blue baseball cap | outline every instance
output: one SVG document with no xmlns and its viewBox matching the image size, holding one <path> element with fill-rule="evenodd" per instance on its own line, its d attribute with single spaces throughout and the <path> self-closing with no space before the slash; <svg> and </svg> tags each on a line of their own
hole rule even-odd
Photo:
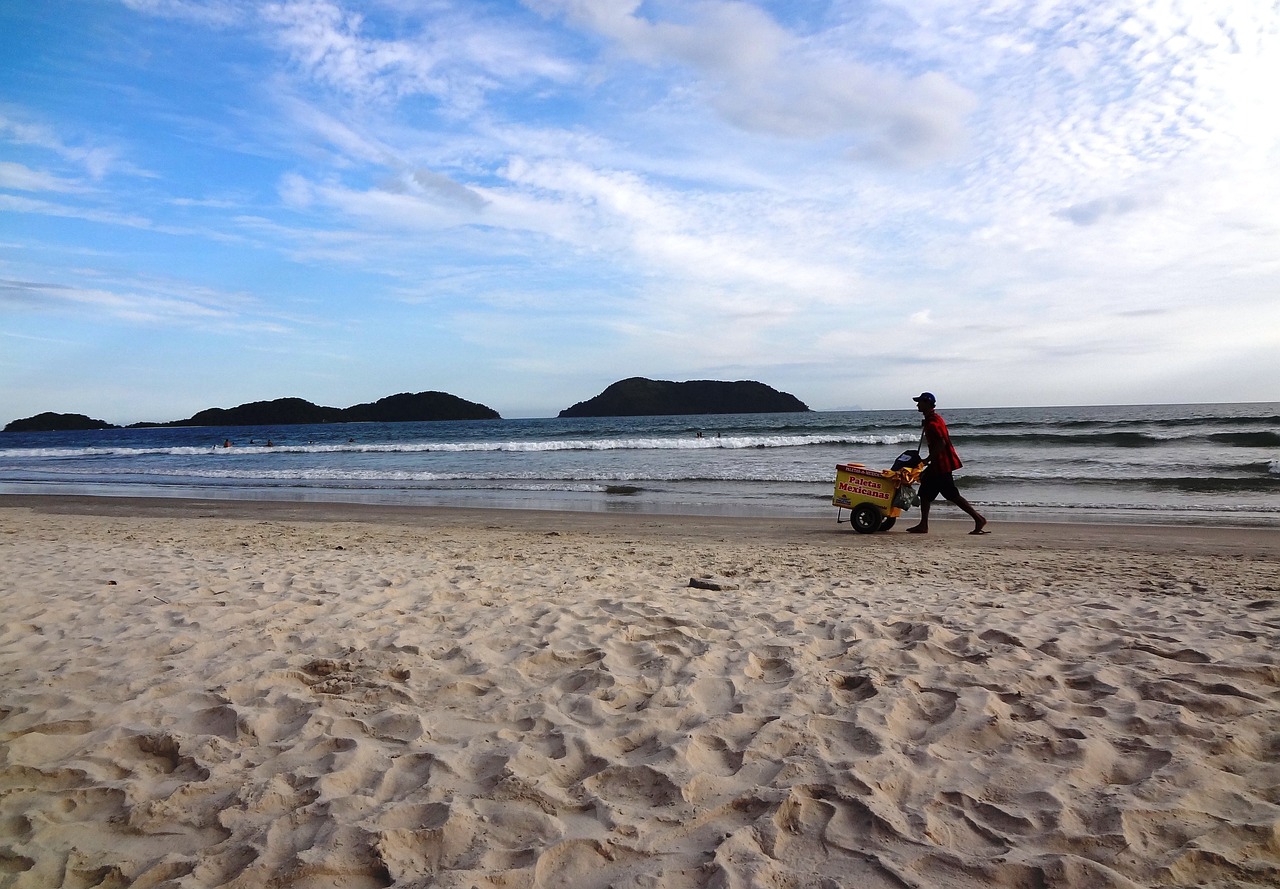
<svg viewBox="0 0 1280 889">
<path fill-rule="evenodd" d="M 925 403 L 932 405 L 936 405 L 936 397 L 930 392 L 926 391 L 912 399 L 918 404 Z"/>
</svg>

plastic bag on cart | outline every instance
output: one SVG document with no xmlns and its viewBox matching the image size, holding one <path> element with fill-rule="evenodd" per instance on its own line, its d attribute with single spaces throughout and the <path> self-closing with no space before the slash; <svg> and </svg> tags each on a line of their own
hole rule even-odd
<svg viewBox="0 0 1280 889">
<path fill-rule="evenodd" d="M 924 462 L 918 450 L 911 449 L 905 451 L 896 458 L 891 468 L 895 472 L 904 468 L 915 468 L 919 466 Z"/>
<path fill-rule="evenodd" d="M 919 504 L 919 497 L 914 486 L 910 485 L 903 485 L 898 487 L 894 495 L 893 502 L 893 506 L 900 509 L 908 509 Z"/>
</svg>

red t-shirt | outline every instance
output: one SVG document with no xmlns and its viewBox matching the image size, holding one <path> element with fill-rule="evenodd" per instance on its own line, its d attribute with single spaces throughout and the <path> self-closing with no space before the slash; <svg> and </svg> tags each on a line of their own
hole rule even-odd
<svg viewBox="0 0 1280 889">
<path fill-rule="evenodd" d="M 952 473 L 963 465 L 951 442 L 946 424 L 942 417 L 934 412 L 925 416 L 922 424 L 929 451 L 929 467 L 939 472 Z"/>
</svg>

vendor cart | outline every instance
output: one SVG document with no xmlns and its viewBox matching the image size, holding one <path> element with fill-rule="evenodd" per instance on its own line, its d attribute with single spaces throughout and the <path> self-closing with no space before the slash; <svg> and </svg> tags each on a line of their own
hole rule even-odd
<svg viewBox="0 0 1280 889">
<path fill-rule="evenodd" d="M 901 513 L 919 502 L 914 486 L 923 468 L 923 463 L 918 452 L 913 450 L 901 454 L 890 469 L 876 470 L 857 463 L 837 464 L 833 504 L 838 508 L 837 522 L 843 522 L 843 511 L 847 509 L 850 513 L 848 520 L 853 530 L 863 534 L 889 530 Z"/>
</svg>

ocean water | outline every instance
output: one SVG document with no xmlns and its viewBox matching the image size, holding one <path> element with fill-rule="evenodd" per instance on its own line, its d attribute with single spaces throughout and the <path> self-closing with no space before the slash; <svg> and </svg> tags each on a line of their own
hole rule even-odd
<svg viewBox="0 0 1280 889">
<path fill-rule="evenodd" d="M 0 433 L 0 493 L 56 493 L 482 506 L 670 514 L 838 516 L 831 502 L 836 464 L 854 462 L 881 469 L 920 440 L 920 415 L 913 410 L 668 417 L 504 420 L 397 424 L 366 423 L 264 427 L 194 427 L 63 433 Z M 962 492 L 992 519 L 1280 526 L 1280 403 L 941 410 L 965 466 L 956 476 Z M 964 517 L 952 505 L 939 504 L 935 516 Z"/>
</svg>

